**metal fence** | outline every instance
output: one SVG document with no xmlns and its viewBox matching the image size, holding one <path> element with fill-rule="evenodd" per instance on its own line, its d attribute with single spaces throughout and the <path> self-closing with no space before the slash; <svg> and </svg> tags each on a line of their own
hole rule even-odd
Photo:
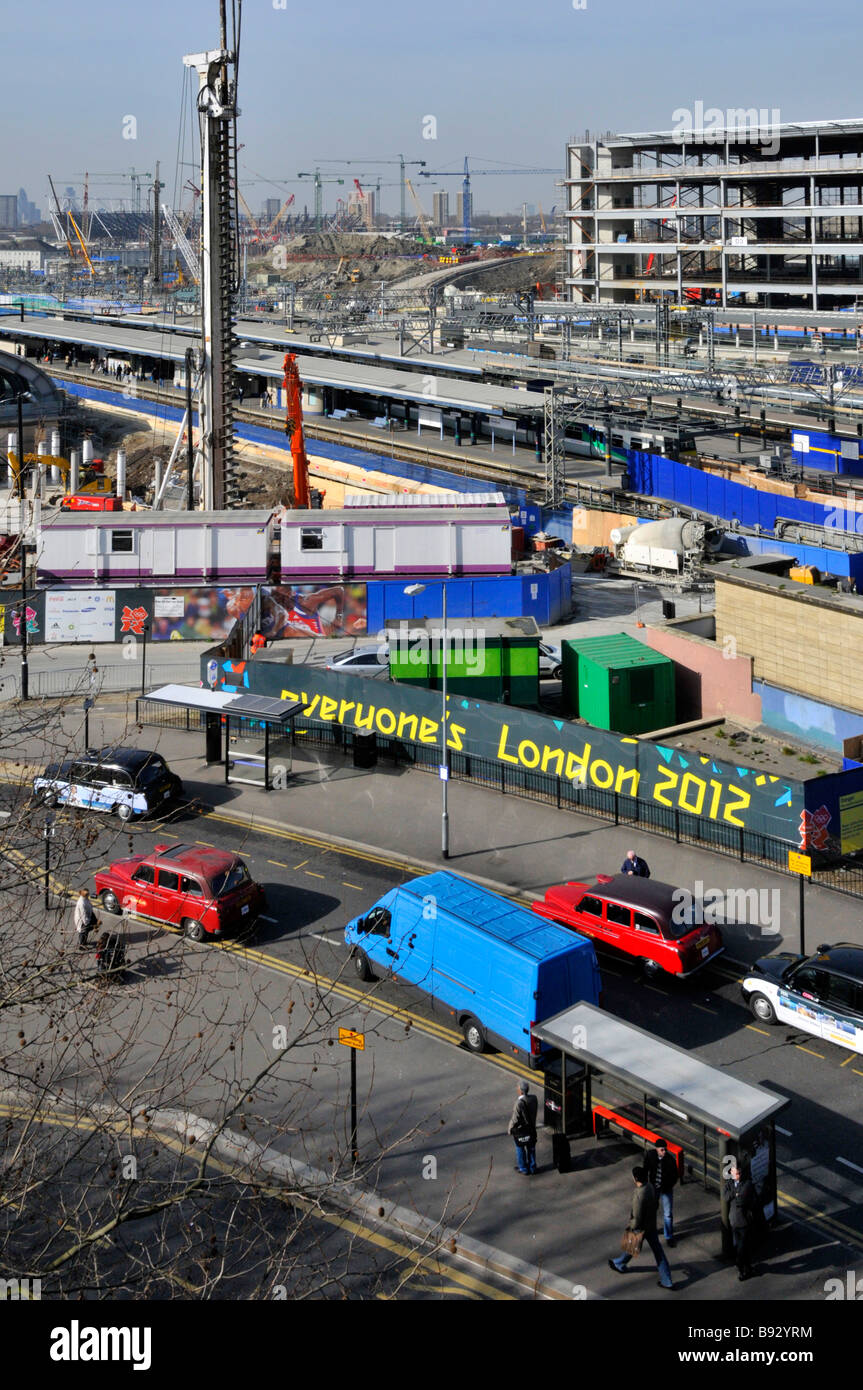
<svg viewBox="0 0 863 1390">
<path fill-rule="evenodd" d="M 147 662 L 145 668 L 137 661 L 65 669 L 29 670 L 28 689 L 30 699 L 55 698 L 66 696 L 96 696 L 101 693 L 120 693 L 157 685 L 198 681 L 200 672 L 199 661 L 169 663 Z M 0 702 L 19 698 L 21 693 L 20 671 L 0 674 Z"/>
<path fill-rule="evenodd" d="M 494 760 L 462 752 L 450 752 L 450 777 L 566 810 L 669 837 L 677 843 L 703 847 L 739 860 L 797 877 L 788 867 L 789 843 L 749 829 L 719 824 L 675 808 L 665 808 L 643 799 L 583 786 L 553 775 L 505 765 Z M 352 753 L 355 731 L 298 717 L 292 725 L 293 746 L 325 747 Z M 438 775 L 440 748 L 374 735 L 379 756 Z M 136 722 L 188 731 L 204 731 L 206 717 L 202 711 L 149 705 L 146 698 L 136 701 Z M 863 898 L 863 864 L 851 859 L 817 871 L 812 881 L 820 886 Z M 257 721 L 241 720 L 237 732 L 245 737 L 261 732 L 263 726 Z"/>
</svg>

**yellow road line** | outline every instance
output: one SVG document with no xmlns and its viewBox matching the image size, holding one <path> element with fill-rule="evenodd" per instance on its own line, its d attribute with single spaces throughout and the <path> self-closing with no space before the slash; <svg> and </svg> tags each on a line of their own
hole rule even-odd
<svg viewBox="0 0 863 1390">
<path fill-rule="evenodd" d="M 855 1053 L 850 1053 L 848 1057 L 840 1064 L 840 1068 L 843 1068 L 849 1064 L 859 1054 Z"/>
<path fill-rule="evenodd" d="M 287 869 L 289 867 L 287 864 L 280 861 L 274 861 L 269 859 L 265 862 L 274 866 L 285 868 Z"/>
<path fill-rule="evenodd" d="M 821 1060 L 826 1060 L 825 1056 L 801 1045 L 795 1045 L 796 1049 L 800 1050 Z"/>
<path fill-rule="evenodd" d="M 367 862 L 395 868 L 416 874 L 428 873 L 427 867 L 419 866 L 408 860 L 373 854 L 365 850 L 339 845 L 317 837 L 297 833 L 270 826 L 252 823 L 206 808 L 202 808 L 201 814 L 210 818 L 227 823 L 241 826 L 245 829 L 279 838 L 321 850 L 359 859 Z"/>
<path fill-rule="evenodd" d="M 494 1300 L 515 1301 L 515 1295 L 499 1290 L 469 1274 L 445 1265 L 441 1267 L 437 1253 L 422 1253 L 402 1242 L 370 1228 L 352 1218 L 322 1209 L 319 1201 L 313 1202 L 291 1192 L 290 1196 L 279 1194 L 290 1205 L 296 1205 L 329 1224 L 344 1230 L 368 1243 L 387 1250 L 403 1259 L 415 1269 L 452 1280 L 460 1292 L 465 1290 Z M 91 1132 L 106 1128 L 123 1135 L 129 1134 L 128 1121 L 107 1119 L 100 1121 L 66 1112 L 40 1110 L 34 1115 L 29 1107 L 0 1104 L 0 1114 L 8 1118 L 14 1118 Z M 133 1131 L 156 1139 L 165 1146 L 196 1164 L 198 1155 L 184 1146 L 179 1136 L 148 1128 L 144 1130 L 133 1122 Z M 239 1180 L 236 1167 L 212 1152 L 208 1155 L 208 1163 L 226 1175 Z"/>
<path fill-rule="evenodd" d="M 342 885 L 347 887 L 358 891 L 362 891 L 360 886 L 346 881 L 342 881 Z"/>
<path fill-rule="evenodd" d="M 744 1025 L 748 1030 L 753 1031 L 761 1035 L 766 1037 L 770 1037 L 770 1033 L 751 1024 Z"/>
<path fill-rule="evenodd" d="M 691 1007 L 707 1013 L 715 1015 L 718 1011 L 696 1003 L 694 1001 L 690 1001 Z"/>
<path fill-rule="evenodd" d="M 322 874 L 318 873 L 314 871 L 305 870 L 305 873 L 309 876 L 314 876 L 320 879 L 324 879 L 326 877 Z"/>
<path fill-rule="evenodd" d="M 294 866 L 295 870 L 298 870 L 303 867 L 309 862 L 308 858 L 307 860 L 303 861 L 299 864 Z"/>
</svg>

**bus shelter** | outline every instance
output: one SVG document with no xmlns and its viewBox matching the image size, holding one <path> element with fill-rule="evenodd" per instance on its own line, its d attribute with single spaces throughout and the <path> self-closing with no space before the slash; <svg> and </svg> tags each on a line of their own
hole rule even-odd
<svg viewBox="0 0 863 1390">
<path fill-rule="evenodd" d="M 303 707 L 301 702 L 289 701 L 251 693 L 236 694 L 178 685 L 169 685 L 145 694 L 146 701 L 197 712 L 203 719 L 206 736 L 206 757 L 209 764 L 224 760 L 225 784 L 241 783 L 260 787 L 266 791 L 272 790 L 271 759 L 277 753 L 282 768 L 286 756 L 290 762 L 292 723 Z"/>
<path fill-rule="evenodd" d="M 730 1254 L 732 1245 L 724 1188 L 732 1157 L 748 1161 L 765 1222 L 775 1219 L 777 1212 L 775 1118 L 791 1104 L 789 1099 L 743 1080 L 591 1005 L 579 1004 L 531 1028 L 533 1034 L 553 1049 L 545 1065 L 545 1121 L 559 1145 L 571 1138 L 617 1131 L 646 1146 L 661 1135 L 676 1158 L 681 1181 L 688 1167 L 701 1172 L 704 1189 L 718 1191 L 723 1254 Z"/>
</svg>

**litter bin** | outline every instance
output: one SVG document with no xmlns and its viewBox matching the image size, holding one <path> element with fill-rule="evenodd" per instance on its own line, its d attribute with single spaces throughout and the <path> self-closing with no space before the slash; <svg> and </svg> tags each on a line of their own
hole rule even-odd
<svg viewBox="0 0 863 1390">
<path fill-rule="evenodd" d="M 582 1135 L 589 1131 L 589 1121 L 586 1111 L 586 1097 L 585 1093 L 586 1069 L 570 1059 L 567 1064 L 565 1107 L 563 1093 L 561 1060 L 559 1055 L 548 1060 L 544 1073 L 543 1119 L 546 1129 L 551 1132 L 553 1163 L 560 1173 L 569 1171 L 571 1163 L 569 1138 Z"/>
<path fill-rule="evenodd" d="M 357 768 L 366 769 L 375 767 L 377 762 L 377 743 L 375 731 L 356 731 L 353 735 L 353 766 Z"/>
</svg>

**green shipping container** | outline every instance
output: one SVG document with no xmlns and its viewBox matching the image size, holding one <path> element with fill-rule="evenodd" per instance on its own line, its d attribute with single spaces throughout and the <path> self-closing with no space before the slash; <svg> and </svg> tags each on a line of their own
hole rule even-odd
<svg viewBox="0 0 863 1390">
<path fill-rule="evenodd" d="M 562 642 L 564 711 L 571 717 L 579 717 L 595 727 L 623 734 L 640 734 L 674 725 L 676 719 L 674 663 L 625 633 Z"/>
<path fill-rule="evenodd" d="M 451 693 L 496 703 L 507 702 L 521 707 L 536 708 L 539 703 L 539 661 L 537 638 L 488 635 L 468 642 L 466 634 L 450 641 L 447 665 L 447 684 Z M 392 642 L 390 654 L 390 674 L 392 679 L 410 685 L 440 691 L 442 679 L 442 644 L 438 641 L 408 648 L 406 644 Z"/>
</svg>

